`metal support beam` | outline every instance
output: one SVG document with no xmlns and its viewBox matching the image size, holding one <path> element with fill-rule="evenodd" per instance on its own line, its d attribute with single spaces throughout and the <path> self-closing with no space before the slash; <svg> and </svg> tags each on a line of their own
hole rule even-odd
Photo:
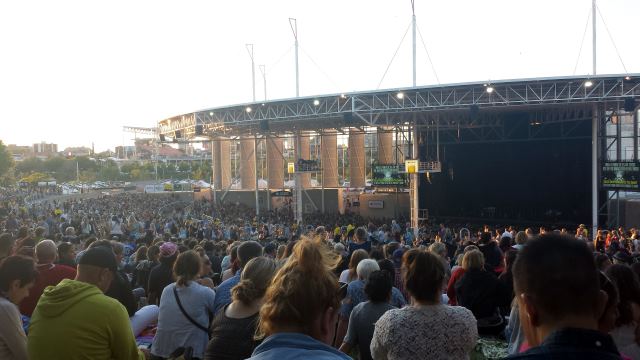
<svg viewBox="0 0 640 360">
<path fill-rule="evenodd" d="M 598 136 L 599 116 L 598 105 L 593 105 L 592 120 L 592 135 L 591 158 L 591 169 L 592 191 L 592 236 L 595 238 L 598 228 Z"/>
</svg>

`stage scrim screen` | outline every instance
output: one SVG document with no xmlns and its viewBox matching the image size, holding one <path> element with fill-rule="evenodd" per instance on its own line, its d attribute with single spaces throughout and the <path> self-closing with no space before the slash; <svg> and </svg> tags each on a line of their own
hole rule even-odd
<svg viewBox="0 0 640 360">
<path fill-rule="evenodd" d="M 378 186 L 382 187 L 387 186 L 406 186 L 406 178 L 404 174 L 400 173 L 398 165 L 391 164 L 389 165 L 373 165 L 372 171 L 373 175 L 371 181 L 372 186 Z"/>
<path fill-rule="evenodd" d="M 640 184 L 639 180 L 640 170 L 640 166 L 638 162 L 605 162 L 602 167 L 601 176 L 602 189 L 616 189 L 632 191 L 640 191 Z"/>
</svg>

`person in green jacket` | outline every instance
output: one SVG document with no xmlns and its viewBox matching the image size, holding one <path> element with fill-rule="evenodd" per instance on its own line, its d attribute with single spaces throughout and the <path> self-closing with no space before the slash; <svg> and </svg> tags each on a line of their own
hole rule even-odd
<svg viewBox="0 0 640 360">
<path fill-rule="evenodd" d="M 112 251 L 104 247 L 96 247 L 86 251 L 80 259 L 75 280 L 65 279 L 55 286 L 50 286 L 46 288 L 34 311 L 29 328 L 27 345 L 29 358 L 33 360 L 45 359 L 50 360 L 63 359 L 67 360 L 84 359 L 101 360 L 118 359 L 135 359 L 144 360 L 149 354 L 137 348 L 126 309 L 116 300 L 104 295 L 114 277 L 117 266 L 115 256 Z"/>
</svg>

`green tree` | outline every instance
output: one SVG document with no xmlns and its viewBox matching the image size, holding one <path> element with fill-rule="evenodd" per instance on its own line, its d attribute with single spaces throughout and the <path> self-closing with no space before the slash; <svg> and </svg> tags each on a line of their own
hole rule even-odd
<svg viewBox="0 0 640 360">
<path fill-rule="evenodd" d="M 12 155 L 0 139 L 0 183 L 7 183 L 11 182 L 13 175 L 13 171 L 14 163 Z"/>
<path fill-rule="evenodd" d="M 98 180 L 107 181 L 112 181 L 119 180 L 121 177 L 120 171 L 116 165 L 112 166 L 108 165 L 103 167 L 102 168 L 98 173 L 98 177 L 97 175 Z"/>
<path fill-rule="evenodd" d="M 28 158 L 16 164 L 15 169 L 17 176 L 25 176 L 31 173 L 36 172 L 45 172 L 44 168 L 43 161 L 35 157 L 31 157 L 33 158 Z"/>
</svg>

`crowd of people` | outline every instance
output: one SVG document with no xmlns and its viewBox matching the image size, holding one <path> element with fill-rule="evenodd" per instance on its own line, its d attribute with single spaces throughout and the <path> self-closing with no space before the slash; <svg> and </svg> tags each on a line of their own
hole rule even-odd
<svg viewBox="0 0 640 360">
<path fill-rule="evenodd" d="M 364 219 L 355 215 L 309 214 L 302 224 L 295 224 L 289 211 L 270 211 L 259 216 L 239 203 L 216 206 L 206 201 L 187 201 L 168 195 L 124 193 L 101 197 L 28 202 L 25 195 L 2 194 L 0 208 L 0 359 L 387 359 L 464 359 L 508 356 L 515 359 L 640 359 L 640 242 L 634 229 L 618 229 L 591 234 L 582 224 L 574 232 L 562 229 L 498 227 L 425 223 L 416 232 L 402 219 Z M 466 233 L 458 231 L 463 227 L 474 230 Z"/>
</svg>

